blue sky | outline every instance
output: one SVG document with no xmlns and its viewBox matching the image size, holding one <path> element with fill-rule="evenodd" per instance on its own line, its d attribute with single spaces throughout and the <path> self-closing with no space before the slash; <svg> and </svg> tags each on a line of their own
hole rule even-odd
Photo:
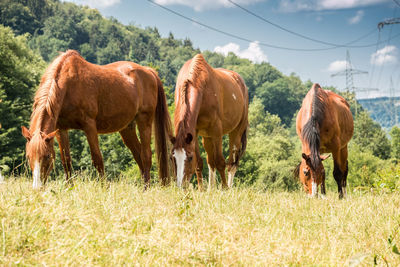
<svg viewBox="0 0 400 267">
<path fill-rule="evenodd" d="M 297 33 L 320 41 L 337 44 L 346 44 L 368 33 L 372 33 L 352 45 L 372 45 L 364 48 L 351 47 L 347 48 L 343 47 L 320 51 L 291 51 L 267 47 L 262 44 L 270 44 L 283 47 L 306 49 L 330 48 L 331 46 L 304 39 L 268 24 L 233 5 L 227 0 L 152 0 L 155 2 L 190 18 L 231 34 L 250 40 L 250 42 L 240 40 L 218 33 L 177 16 L 146 0 L 74 0 L 73 2 L 97 8 L 106 17 L 112 16 L 124 24 L 132 24 L 142 27 L 157 27 L 164 38 L 171 32 L 178 38 L 190 38 L 195 46 L 203 50 L 209 50 L 221 53 L 233 52 L 241 57 L 248 58 L 254 62 L 267 61 L 285 74 L 295 73 L 304 81 L 309 80 L 325 85 L 332 85 L 343 91 L 346 85 L 344 76 L 331 77 L 331 74 L 344 70 L 346 63 L 346 50 L 349 51 L 353 68 L 370 72 L 354 76 L 354 86 L 366 88 L 379 88 L 380 91 L 358 92 L 356 97 L 361 98 L 389 95 L 390 80 L 391 76 L 396 96 L 400 96 L 400 24 L 385 25 L 381 31 L 377 31 L 377 24 L 386 19 L 400 16 L 400 0 L 236 0 L 232 1 L 260 16 L 280 26 Z M 381 43 L 377 45 L 379 39 Z"/>
</svg>

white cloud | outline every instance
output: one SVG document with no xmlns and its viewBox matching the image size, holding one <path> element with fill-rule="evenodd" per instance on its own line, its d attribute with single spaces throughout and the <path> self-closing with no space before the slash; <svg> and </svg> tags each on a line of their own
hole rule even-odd
<svg viewBox="0 0 400 267">
<path fill-rule="evenodd" d="M 194 0 L 196 1 L 190 0 L 153 0 L 157 3 L 163 5 L 183 5 L 191 7 L 195 10 L 197 11 L 201 11 L 209 9 L 215 9 L 222 8 L 233 7 L 235 6 L 228 1 L 226 0 Z M 266 0 L 235 0 L 234 2 L 238 4 L 248 5 L 254 3 L 264 1 Z"/>
<path fill-rule="evenodd" d="M 309 11 L 335 10 L 340 9 L 345 9 L 362 7 L 367 6 L 374 5 L 391 1 L 389 0 L 281 0 L 280 5 L 280 11 L 286 12 Z"/>
<path fill-rule="evenodd" d="M 82 5 L 87 5 L 93 8 L 105 8 L 110 7 L 114 5 L 118 4 L 122 1 L 120 0 L 69 0 L 72 2 Z"/>
<path fill-rule="evenodd" d="M 398 49 L 394 46 L 385 46 L 385 47 L 377 51 L 371 55 L 371 61 L 370 59 L 371 64 L 381 66 L 379 65 L 387 64 L 397 63 L 397 59 Z"/>
<path fill-rule="evenodd" d="M 348 63 L 346 60 L 337 60 L 331 63 L 330 63 L 327 69 L 328 72 L 337 72 L 345 70 Z"/>
<path fill-rule="evenodd" d="M 363 10 L 359 10 L 354 17 L 352 17 L 348 20 L 349 24 L 356 24 L 360 22 L 364 15 L 364 11 Z"/>
<path fill-rule="evenodd" d="M 240 46 L 238 44 L 232 43 L 228 43 L 227 45 L 223 46 L 218 46 L 214 48 L 214 52 L 216 52 L 222 54 L 226 56 L 229 52 L 233 52 L 235 54 L 239 57 L 248 59 L 255 63 L 268 62 L 268 58 L 267 57 L 261 49 L 257 40 L 254 42 L 250 43 L 248 48 L 243 50 L 240 50 Z"/>
</svg>

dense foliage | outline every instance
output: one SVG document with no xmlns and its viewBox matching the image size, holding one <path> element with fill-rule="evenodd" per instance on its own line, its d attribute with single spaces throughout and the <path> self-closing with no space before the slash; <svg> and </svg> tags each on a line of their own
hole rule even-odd
<svg viewBox="0 0 400 267">
<path fill-rule="evenodd" d="M 25 139 L 21 136 L 20 129 L 21 125 L 28 125 L 30 112 L 31 112 L 32 96 L 38 84 L 45 65 L 44 61 L 27 46 L 27 40 L 25 36 L 20 36 L 16 37 L 10 28 L 6 28 L 0 25 L 0 71 L 1 69 L 0 81 L 0 165 L 8 172 L 18 165 L 23 159 Z"/>
<path fill-rule="evenodd" d="M 274 188 L 295 189 L 298 183 L 292 177 L 292 170 L 300 159 L 300 145 L 294 129 L 294 118 L 306 93 L 312 85 L 311 81 L 303 82 L 294 74 L 287 76 L 266 62 L 255 64 L 232 53 L 226 56 L 213 52 L 196 50 L 189 39 L 181 40 L 175 38 L 171 32 L 167 37 L 161 37 L 156 27 L 143 29 L 132 25 L 123 25 L 113 18 L 105 18 L 95 9 L 55 0 L 1 0 L 0 6 L 0 36 L 0 113 L 1 117 L 0 140 L 0 162 L 8 173 L 23 162 L 24 140 L 20 134 L 20 126 L 28 123 L 34 91 L 37 87 L 41 73 L 49 62 L 61 52 L 71 48 L 79 51 L 84 58 L 93 63 L 104 64 L 120 60 L 127 60 L 154 67 L 162 78 L 171 112 L 173 108 L 173 96 L 176 76 L 183 63 L 201 51 L 212 67 L 222 67 L 236 71 L 242 76 L 248 87 L 251 100 L 249 114 L 250 126 L 247 152 L 242 160 L 238 173 L 238 184 L 252 185 L 265 189 Z M 353 140 L 349 145 L 350 153 L 350 185 L 373 186 L 379 178 L 378 170 L 390 165 L 392 158 L 399 160 L 399 130 L 395 128 L 391 131 L 392 143 L 386 134 L 354 100 L 354 95 L 344 94 L 351 104 L 353 113 L 357 104 L 358 114 L 355 121 L 355 132 Z M 129 151 L 123 144 L 118 134 L 101 136 L 100 141 L 107 173 L 112 177 L 119 174 L 138 179 L 138 171 Z M 84 135 L 78 131 L 71 131 L 70 135 L 74 170 L 85 170 L 91 166 L 90 152 Z M 330 178 L 332 170 L 332 160 L 328 160 L 326 166 Z M 57 159 L 58 173 L 63 172 Z M 330 184 L 334 183 L 333 179 L 328 178 Z M 206 168 L 203 175 L 208 176 Z"/>
</svg>

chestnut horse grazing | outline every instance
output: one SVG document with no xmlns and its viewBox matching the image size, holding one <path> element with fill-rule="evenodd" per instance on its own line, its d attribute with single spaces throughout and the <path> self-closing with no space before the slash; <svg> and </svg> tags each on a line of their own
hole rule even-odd
<svg viewBox="0 0 400 267">
<path fill-rule="evenodd" d="M 153 120 L 155 124 L 155 135 L 157 155 L 159 166 L 159 176 L 164 184 L 168 182 L 168 160 L 166 135 L 171 135 L 171 125 L 162 84 L 157 74 L 153 69 L 130 62 L 117 62 L 102 66 L 92 64 L 84 60 L 77 51 L 69 50 L 57 57 L 46 70 L 35 96 L 29 130 L 22 125 L 22 134 L 27 138 L 26 153 L 33 175 L 33 187 L 38 188 L 46 183 L 47 177 L 52 168 L 52 161 L 54 157 L 54 137 L 58 139 L 62 162 L 68 181 L 70 177 L 72 169 L 68 133 L 68 129 L 79 129 L 85 132 L 90 148 L 93 163 L 100 175 L 104 176 L 104 166 L 98 140 L 98 134 L 119 132 L 125 144 L 131 151 L 140 169 L 147 188 L 150 180 L 151 152 L 150 146 Z M 136 123 L 140 134 L 140 142 L 136 134 Z"/>
<path fill-rule="evenodd" d="M 325 170 L 322 161 L 330 156 L 321 156 L 322 153 L 332 153 L 334 162 L 334 169 L 333 174 L 338 186 L 339 198 L 346 196 L 346 184 L 348 172 L 348 152 L 347 145 L 353 134 L 353 118 L 348 104 L 344 98 L 328 90 L 322 89 L 318 84 L 314 84 L 304 99 L 300 110 L 297 116 L 296 125 L 297 133 L 302 143 L 302 161 L 296 169 L 296 173 L 299 177 L 304 186 L 305 191 L 312 196 L 318 197 L 318 186 L 321 185 L 321 193 L 325 196 Z"/>
<path fill-rule="evenodd" d="M 175 102 L 176 108 L 174 117 L 175 133 L 175 138 L 172 138 L 173 147 L 172 154 L 175 163 L 177 178 L 177 184 L 180 188 L 183 183 L 189 182 L 196 169 L 199 188 L 202 188 L 202 173 L 203 163 L 200 155 L 197 135 L 202 136 L 203 144 L 207 153 L 207 161 L 209 169 L 209 189 L 216 186 L 216 168 L 220 174 L 223 188 L 232 187 L 235 174 L 241 157 L 246 149 L 247 137 L 246 133 L 248 125 L 248 91 L 242 78 L 235 72 L 223 69 L 213 69 L 205 60 L 202 55 L 198 54 L 192 59 L 186 62 L 179 72 L 175 92 Z M 228 184 L 225 175 L 225 159 L 222 152 L 222 138 L 224 134 L 229 134 Z"/>
</svg>

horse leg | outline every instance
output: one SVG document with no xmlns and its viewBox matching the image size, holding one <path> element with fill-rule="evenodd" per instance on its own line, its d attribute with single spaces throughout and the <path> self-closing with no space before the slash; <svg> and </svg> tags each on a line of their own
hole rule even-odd
<svg viewBox="0 0 400 267">
<path fill-rule="evenodd" d="M 337 183 L 338 187 L 339 199 L 342 199 L 346 194 L 346 188 L 345 190 L 347 175 L 347 145 L 346 147 L 341 150 L 342 151 L 337 151 L 333 153 L 334 167 L 333 175 Z"/>
<path fill-rule="evenodd" d="M 344 197 L 347 197 L 347 192 L 346 188 L 347 184 L 348 168 L 348 159 L 347 161 L 348 156 L 348 152 L 347 145 L 345 147 L 341 149 L 340 154 L 341 152 L 342 166 L 343 171 L 342 184 L 342 188 L 344 195 Z"/>
<path fill-rule="evenodd" d="M 150 185 L 150 171 L 152 159 L 151 156 L 151 137 L 152 129 L 153 115 L 144 113 L 138 116 L 137 120 L 139 131 L 141 145 L 140 156 L 142 164 L 143 169 L 142 176 L 144 180 L 145 188 L 146 190 Z"/>
<path fill-rule="evenodd" d="M 103 179 L 104 177 L 104 165 L 102 155 L 99 146 L 97 128 L 94 120 L 93 122 L 89 123 L 84 129 L 85 134 L 87 138 L 89 145 L 93 164 L 99 173 L 99 174 Z"/>
<path fill-rule="evenodd" d="M 207 160 L 209 172 L 209 179 L 208 190 L 213 190 L 216 186 L 216 169 L 215 156 L 215 152 L 214 145 L 211 139 L 207 137 L 203 137 L 203 144 L 205 149 L 207 153 Z"/>
<path fill-rule="evenodd" d="M 239 135 L 239 131 L 235 131 L 229 134 L 229 149 L 228 170 L 228 186 L 230 189 L 233 185 L 234 177 L 237 170 L 240 158 L 241 140 L 241 132 Z"/>
<path fill-rule="evenodd" d="M 222 136 L 215 141 L 216 155 L 216 163 L 217 169 L 220 174 L 221 177 L 222 189 L 228 189 L 225 173 L 226 164 L 225 159 L 223 155 L 222 146 Z"/>
<path fill-rule="evenodd" d="M 59 130 L 56 135 L 57 140 L 59 145 L 61 161 L 65 172 L 66 177 L 66 181 L 72 183 L 72 180 L 70 180 L 72 172 L 72 166 L 70 152 L 70 146 L 68 132 L 67 130 Z"/>
<path fill-rule="evenodd" d="M 197 136 L 197 134 L 195 138 L 194 137 L 195 147 L 196 165 L 196 174 L 198 182 L 198 186 L 199 190 L 202 190 L 203 186 L 203 178 L 202 174 L 203 166 L 203 162 L 200 153 L 199 144 Z"/>
<path fill-rule="evenodd" d="M 132 124 L 127 127 L 119 132 L 122 138 L 124 143 L 130 150 L 134 158 L 138 165 L 142 175 L 143 175 L 143 166 L 142 161 L 140 156 L 141 150 L 141 145 L 137 137 L 136 130 L 136 125 L 133 121 Z"/>
<path fill-rule="evenodd" d="M 215 165 L 221 177 L 221 179 L 222 189 L 226 189 L 228 188 L 225 174 L 225 169 L 226 165 L 224 155 L 223 157 L 222 144 L 222 136 L 215 138 L 210 138 L 212 143 L 213 143 L 214 153 L 214 159 Z"/>
</svg>

